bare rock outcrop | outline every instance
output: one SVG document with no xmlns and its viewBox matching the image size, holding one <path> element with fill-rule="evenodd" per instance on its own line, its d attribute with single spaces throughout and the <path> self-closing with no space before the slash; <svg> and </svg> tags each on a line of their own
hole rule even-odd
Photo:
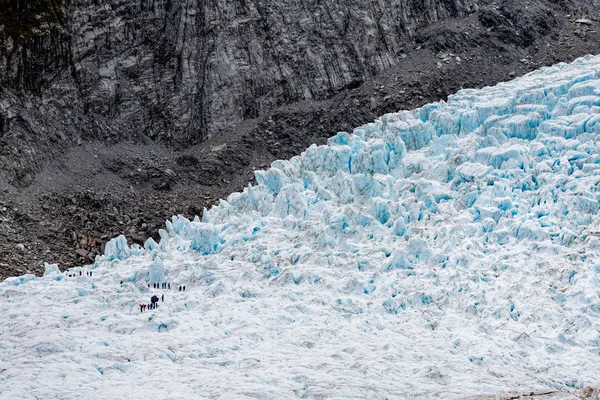
<svg viewBox="0 0 600 400">
<path fill-rule="evenodd" d="M 356 87 L 369 78 L 394 65 L 419 30 L 441 20 L 466 16 L 478 9 L 479 0 L 383 0 L 375 2 L 356 0 L 329 2 L 314 0 L 220 0 L 214 1 L 184 0 L 32 0 L 1 0 L 0 23 L 4 28 L 0 34 L 0 140 L 4 143 L 0 164 L 7 179 L 14 184 L 28 185 L 36 171 L 64 148 L 83 140 L 94 139 L 111 142 L 127 139 L 157 140 L 181 147 L 200 142 L 242 121 L 256 118 L 275 107 L 304 100 L 323 100 L 346 88 Z"/>
</svg>

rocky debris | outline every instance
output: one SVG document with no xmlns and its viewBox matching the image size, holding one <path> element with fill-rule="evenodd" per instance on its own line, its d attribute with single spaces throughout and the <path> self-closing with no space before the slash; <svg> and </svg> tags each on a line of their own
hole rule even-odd
<svg viewBox="0 0 600 400">
<path fill-rule="evenodd" d="M 361 14 L 364 21 L 355 21 L 349 12 L 312 14 L 303 29 L 323 31 L 342 43 L 360 41 L 360 63 L 346 53 L 333 60 L 328 46 L 307 44 L 307 53 L 301 55 L 291 42 L 277 39 L 281 22 L 266 30 L 252 21 L 235 20 L 241 32 L 227 31 L 215 18 L 200 46 L 195 36 L 191 43 L 176 44 L 173 22 L 163 26 L 164 32 L 143 26 L 159 18 L 189 23 L 185 29 L 198 29 L 197 21 L 189 21 L 180 2 L 173 3 L 171 13 L 161 14 L 163 5 L 137 16 L 120 16 L 123 24 L 148 42 L 122 50 L 132 39 L 119 36 L 123 27 L 107 28 L 129 2 L 118 0 L 112 10 L 98 16 L 91 12 L 104 4 L 85 6 L 77 21 L 67 20 L 74 32 L 90 34 L 87 42 L 79 35 L 70 51 L 78 53 L 65 71 L 57 59 L 24 76 L 22 52 L 15 47 L 0 50 L 0 79 L 7 83 L 0 92 L 0 249 L 0 278 L 27 272 L 41 273 L 43 261 L 58 263 L 63 268 L 88 262 L 101 253 L 107 240 L 122 233 L 140 245 L 150 235 L 158 240 L 158 231 L 172 214 L 201 215 L 204 208 L 253 181 L 253 170 L 267 168 L 274 159 L 288 158 L 340 131 L 349 131 L 386 113 L 415 107 L 445 98 L 461 88 L 486 86 L 519 76 L 537 68 L 596 52 L 600 36 L 586 24 L 575 23 L 574 15 L 596 20 L 600 10 L 569 1 L 434 2 L 438 10 L 436 16 L 420 9 L 400 20 L 410 21 L 399 34 L 386 19 L 375 19 L 370 13 L 385 14 L 376 10 Z M 217 74 L 219 58 L 210 58 L 213 71 L 205 75 L 178 61 L 192 48 L 206 49 L 205 58 L 217 51 L 210 39 L 219 30 L 234 48 L 242 45 L 247 58 L 233 59 Z M 30 56 L 39 57 L 61 41 L 62 27 L 54 37 L 40 38 Z M 257 2 L 244 3 L 244 13 L 276 14 L 277 7 Z M 8 70 L 6 51 L 16 52 Z M 42 94 L 27 88 L 34 83 L 44 89 Z M 254 70 L 259 62 L 270 66 L 262 71 Z M 281 17 L 293 25 L 293 14 Z M 19 243 L 27 245 L 24 252 L 15 247 Z M 88 22 L 99 28 L 90 31 Z M 578 28 L 586 37 L 574 33 Z"/>
<path fill-rule="evenodd" d="M 82 257 L 87 257 L 89 253 L 87 253 L 89 252 L 83 249 L 78 249 L 77 248 L 76 253 Z"/>
<path fill-rule="evenodd" d="M 569 400 L 592 399 L 597 399 L 600 394 L 600 388 L 594 388 L 588 386 L 578 390 L 574 394 L 570 393 L 551 390 L 539 390 L 507 393 L 499 395 L 491 395 L 473 396 L 458 398 L 455 400 Z"/>
<path fill-rule="evenodd" d="M 472 396 L 460 398 L 455 400 L 580 400 L 580 397 L 564 392 L 550 391 L 537 391 L 539 392 L 517 393 L 510 393 L 501 395 L 477 396 Z"/>
<path fill-rule="evenodd" d="M 600 398 L 600 387 L 595 387 L 587 386 L 577 391 L 576 395 L 581 399 L 596 399 Z"/>
</svg>

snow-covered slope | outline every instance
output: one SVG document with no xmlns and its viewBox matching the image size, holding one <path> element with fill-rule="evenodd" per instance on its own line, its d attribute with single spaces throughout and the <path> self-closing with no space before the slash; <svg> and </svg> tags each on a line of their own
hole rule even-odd
<svg viewBox="0 0 600 400">
<path fill-rule="evenodd" d="M 461 91 L 446 102 L 388 115 L 351 133 L 338 133 L 327 146 L 313 147 L 292 160 L 275 162 L 269 170 L 256 172 L 258 184 L 232 196 L 204 214 L 204 221 L 173 217 L 158 244 L 150 239 L 144 247 L 128 247 L 122 236 L 109 243 L 105 255 L 90 266 L 63 273 L 48 265 L 45 277 L 22 276 L 0 283 L 0 398 L 264 398 L 452 398 L 484 393 L 542 389 L 582 393 L 585 386 L 600 387 L 600 191 L 600 57 L 588 57 L 567 65 L 561 64 L 491 88 Z M 138 304 L 164 292 L 166 301 L 156 310 L 140 312 Z M 172 290 L 147 288 L 149 283 L 172 281 Z M 186 285 L 186 292 L 175 291 L 175 285 Z"/>
</svg>

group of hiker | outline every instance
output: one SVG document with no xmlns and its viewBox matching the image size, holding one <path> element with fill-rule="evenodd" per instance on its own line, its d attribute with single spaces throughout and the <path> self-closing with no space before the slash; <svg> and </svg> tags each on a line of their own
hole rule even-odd
<svg viewBox="0 0 600 400">
<path fill-rule="evenodd" d="M 152 284 L 154 289 L 171 289 L 171 283 L 169 282 L 156 282 Z M 185 285 L 181 286 L 179 286 L 178 289 L 181 293 L 181 291 L 185 291 L 186 289 Z M 148 284 L 148 288 L 150 288 L 150 284 Z"/>
<path fill-rule="evenodd" d="M 156 289 L 171 289 L 171 283 L 169 282 L 161 282 L 163 283 L 158 282 L 157 283 L 153 283 L 153 288 Z M 148 288 L 150 288 L 150 284 L 148 284 Z"/>
<path fill-rule="evenodd" d="M 140 312 L 141 312 L 158 308 L 159 303 L 159 298 L 156 294 L 151 297 L 151 302 L 146 304 L 139 304 Z M 152 284 L 152 288 L 157 289 L 171 289 L 171 282 L 154 282 Z M 177 287 L 179 292 L 185 291 L 187 286 L 181 285 Z M 164 302 L 164 293 L 161 297 L 161 302 Z M 149 283 L 147 288 L 150 288 L 151 284 Z"/>
<path fill-rule="evenodd" d="M 144 304 L 139 304 L 140 312 L 141 312 L 158 308 L 159 304 L 159 300 L 164 303 L 164 295 L 163 293 L 160 299 L 157 295 L 153 295 L 150 300 L 150 303 Z M 156 282 L 152 284 L 154 289 L 171 289 L 171 282 Z M 179 292 L 185 292 L 187 286 L 183 285 L 175 286 Z M 75 272 L 67 271 L 67 277 L 76 277 L 77 273 Z M 86 276 L 92 277 L 93 275 L 92 271 L 86 271 Z M 79 276 L 83 276 L 83 271 L 79 269 Z M 124 281 L 120 281 L 120 284 L 123 285 Z M 148 284 L 148 288 L 150 288 L 150 284 Z"/>
<path fill-rule="evenodd" d="M 158 308 L 158 303 L 159 299 L 158 296 L 154 295 L 151 298 L 151 303 L 145 304 L 140 304 L 140 312 L 142 312 L 146 310 L 147 309 L 154 309 Z M 164 302 L 164 293 L 162 296 L 162 302 Z"/>
<path fill-rule="evenodd" d="M 69 272 L 68 270 L 67 275 L 69 277 L 75 277 L 78 275 L 74 272 Z M 86 271 L 86 276 L 92 276 L 92 271 Z M 82 272 L 80 269 L 79 274 L 79 276 L 82 276 Z"/>
</svg>

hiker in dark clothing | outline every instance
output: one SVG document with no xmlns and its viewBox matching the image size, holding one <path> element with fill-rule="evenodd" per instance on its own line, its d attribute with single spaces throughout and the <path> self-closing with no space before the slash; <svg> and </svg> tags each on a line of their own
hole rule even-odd
<svg viewBox="0 0 600 400">
<path fill-rule="evenodd" d="M 179 286 L 179 290 L 181 293 L 182 289 L 182 286 Z"/>
<path fill-rule="evenodd" d="M 151 298 L 151 302 L 153 310 L 155 307 L 156 309 L 157 304 L 156 303 L 158 302 L 159 298 L 155 295 L 154 294 Z"/>
<path fill-rule="evenodd" d="M 162 296 L 162 302 L 164 302 L 164 293 Z"/>
<path fill-rule="evenodd" d="M 171 286 L 169 281 L 168 285 L 168 289 L 171 289 Z"/>
<path fill-rule="evenodd" d="M 185 285 L 184 287 L 183 285 L 183 291 L 187 290 L 186 289 Z"/>
<path fill-rule="evenodd" d="M 92 271 L 90 271 L 90 276 L 92 276 Z"/>
</svg>

